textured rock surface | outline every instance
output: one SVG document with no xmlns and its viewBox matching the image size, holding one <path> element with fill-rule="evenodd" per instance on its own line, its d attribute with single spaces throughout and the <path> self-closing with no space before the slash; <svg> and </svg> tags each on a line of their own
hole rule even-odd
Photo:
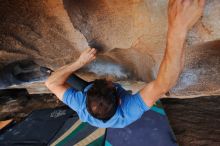
<svg viewBox="0 0 220 146">
<path fill-rule="evenodd" d="M 220 126 L 219 121 L 220 123 L 220 118 L 219 114 L 220 112 L 220 108 L 219 106 L 220 100 L 219 96 L 213 96 L 212 98 L 208 97 L 201 97 L 193 99 L 163 99 L 162 102 L 165 110 L 167 114 L 171 125 L 177 138 L 177 140 L 180 146 L 219 146 L 220 144 L 220 138 L 219 140 L 220 134 Z"/>
<path fill-rule="evenodd" d="M 26 117 L 29 114 L 33 111 L 35 110 L 47 108 L 53 108 L 65 105 L 61 102 L 51 94 L 41 94 L 29 95 L 27 91 L 24 89 L 8 89 L 6 90 L 0 91 L 0 121 L 13 118 L 14 120 L 19 121 Z"/>
<path fill-rule="evenodd" d="M 55 0 L 32 1 L 28 0 L 6 1 L 0 0 L 0 69 L 12 62 L 25 59 L 32 60 L 42 66 L 46 66 L 53 69 L 73 61 L 77 58 L 81 51 L 90 45 L 97 48 L 99 51 L 98 59 L 94 62 L 83 69 L 79 73 L 83 78 L 91 80 L 98 77 L 105 77 L 117 80 L 139 80 L 149 82 L 155 78 L 164 51 L 167 26 L 167 19 L 166 14 L 167 4 L 167 0 L 123 0 L 119 1 L 113 0 L 82 0 L 78 1 L 66 0 L 61 1 Z M 216 95 L 220 94 L 220 28 L 220 1 L 216 0 L 207 0 L 204 15 L 189 34 L 187 39 L 186 48 L 186 63 L 184 71 L 178 84 L 170 93 L 171 96 L 185 97 L 192 97 L 204 95 Z M 88 71 L 94 74 L 87 74 Z"/>
</svg>

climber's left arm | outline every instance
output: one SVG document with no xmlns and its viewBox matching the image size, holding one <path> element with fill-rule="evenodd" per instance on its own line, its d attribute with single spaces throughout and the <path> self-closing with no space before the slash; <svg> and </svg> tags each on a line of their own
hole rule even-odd
<svg viewBox="0 0 220 146">
<path fill-rule="evenodd" d="M 160 66 L 158 74 L 156 79 L 145 86 L 140 92 L 141 97 L 147 106 L 150 107 L 167 92 L 176 84 L 180 74 L 183 68 L 184 60 L 184 41 L 185 43 L 187 33 L 191 27 L 195 24 L 202 15 L 203 9 L 205 4 L 205 0 L 169 0 L 168 17 L 168 25 L 167 42 L 165 51 L 163 59 Z"/>
</svg>

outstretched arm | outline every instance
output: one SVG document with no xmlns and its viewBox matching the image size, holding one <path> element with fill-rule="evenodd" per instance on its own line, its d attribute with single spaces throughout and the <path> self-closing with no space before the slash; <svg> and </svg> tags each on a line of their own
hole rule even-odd
<svg viewBox="0 0 220 146">
<path fill-rule="evenodd" d="M 75 62 L 68 65 L 66 65 L 60 68 L 54 72 L 52 74 L 47 80 L 45 83 L 45 84 L 51 92 L 55 94 L 61 101 L 63 96 L 63 95 L 66 90 L 69 86 L 65 83 L 69 76 L 75 71 L 79 69 L 96 58 L 95 56 L 96 50 L 93 48 L 89 48 L 85 50 Z"/>
<path fill-rule="evenodd" d="M 170 0 L 168 8 L 168 25 L 167 42 L 164 56 L 156 79 L 144 87 L 140 92 L 140 94 L 147 106 L 151 107 L 158 99 L 172 88 L 176 83 L 178 79 L 184 64 L 184 47 L 183 47 L 185 40 L 187 32 L 191 27 L 195 24 L 202 14 L 205 0 Z"/>
</svg>

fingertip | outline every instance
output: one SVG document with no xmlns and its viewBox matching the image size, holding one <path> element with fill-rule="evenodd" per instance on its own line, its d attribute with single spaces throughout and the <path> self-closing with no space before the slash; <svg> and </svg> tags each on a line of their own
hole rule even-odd
<svg viewBox="0 0 220 146">
<path fill-rule="evenodd" d="M 95 48 L 91 48 L 93 49 L 89 52 L 92 54 L 95 54 L 96 53 L 96 49 Z"/>
</svg>

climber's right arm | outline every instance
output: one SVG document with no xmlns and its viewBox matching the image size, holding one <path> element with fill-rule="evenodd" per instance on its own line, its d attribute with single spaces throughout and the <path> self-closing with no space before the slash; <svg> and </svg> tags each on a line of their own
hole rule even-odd
<svg viewBox="0 0 220 146">
<path fill-rule="evenodd" d="M 45 83 L 45 84 L 49 90 L 53 93 L 61 100 L 62 100 L 64 93 L 67 89 L 69 87 L 66 83 L 66 81 L 71 74 L 75 71 L 79 69 L 88 63 L 89 63 L 96 58 L 95 53 L 96 55 L 96 50 L 93 48 L 89 48 L 85 50 L 76 61 L 68 65 L 66 65 L 60 68 L 51 74 L 51 75 L 47 80 Z"/>
</svg>

